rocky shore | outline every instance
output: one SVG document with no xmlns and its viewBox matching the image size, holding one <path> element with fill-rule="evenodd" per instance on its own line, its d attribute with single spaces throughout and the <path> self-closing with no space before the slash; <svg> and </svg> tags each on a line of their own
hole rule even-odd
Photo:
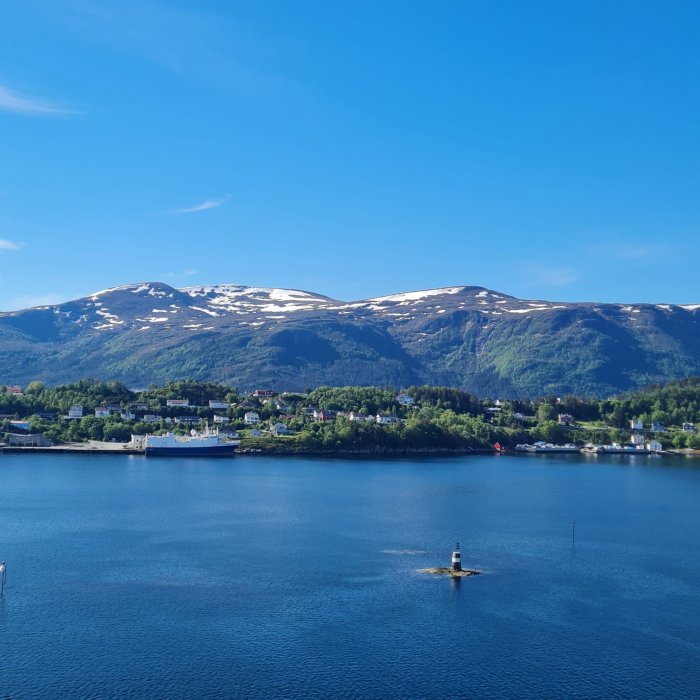
<svg viewBox="0 0 700 700">
<path fill-rule="evenodd" d="M 448 575 L 454 578 L 466 577 L 470 576 L 479 575 L 483 572 L 476 570 L 464 569 L 456 571 L 449 567 L 430 567 L 432 568 L 420 569 L 417 572 L 436 575 Z"/>
</svg>

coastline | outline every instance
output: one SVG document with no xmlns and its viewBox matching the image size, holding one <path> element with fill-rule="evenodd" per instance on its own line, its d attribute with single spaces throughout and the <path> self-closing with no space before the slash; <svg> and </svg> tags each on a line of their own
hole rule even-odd
<svg viewBox="0 0 700 700">
<path fill-rule="evenodd" d="M 237 449 L 234 455 L 257 456 L 273 456 L 292 457 L 297 456 L 320 457 L 366 457 L 430 455 L 443 456 L 448 455 L 459 456 L 473 454 L 494 454 L 493 449 L 481 448 L 386 448 L 382 447 L 347 450 L 339 449 L 322 450 L 316 449 L 261 448 L 246 447 Z M 0 453 L 17 454 L 81 454 L 102 455 L 106 454 L 145 455 L 144 451 L 132 448 L 128 444 L 100 443 L 74 443 L 42 447 L 22 446 L 7 446 L 0 448 Z M 187 456 L 187 451 L 183 450 L 183 456 Z"/>
<path fill-rule="evenodd" d="M 433 456 L 499 455 L 491 448 L 401 448 L 377 446 L 370 448 L 342 449 L 315 449 L 275 447 L 257 447 L 247 446 L 236 450 L 235 455 L 254 456 L 305 457 L 326 457 L 345 458 Z M 71 443 L 43 447 L 21 446 L 0 446 L 0 454 L 59 454 L 122 455 L 145 456 L 144 451 L 131 447 L 129 443 L 108 443 L 94 441 L 87 443 Z M 662 451 L 664 455 L 700 459 L 700 450 L 684 449 Z M 507 450 L 499 454 L 506 454 L 512 456 L 548 456 L 547 453 L 525 455 L 513 450 Z M 658 453 L 639 453 L 630 456 L 651 456 Z M 182 456 L 188 456 L 185 449 Z"/>
</svg>

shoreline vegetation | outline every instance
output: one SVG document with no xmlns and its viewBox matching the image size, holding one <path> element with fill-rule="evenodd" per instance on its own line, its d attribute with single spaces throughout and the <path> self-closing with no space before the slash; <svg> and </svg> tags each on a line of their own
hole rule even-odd
<svg viewBox="0 0 700 700">
<path fill-rule="evenodd" d="M 635 445 L 652 445 L 652 451 L 700 456 L 700 378 L 689 378 L 608 399 L 548 396 L 535 400 L 481 399 L 454 388 L 415 386 L 401 390 L 371 387 L 322 387 L 304 392 L 272 392 L 263 388 L 246 394 L 226 385 L 185 380 L 141 389 L 130 389 L 121 383 L 89 380 L 53 387 L 34 381 L 26 387 L 0 387 L 0 438 L 7 452 L 35 452 L 128 453 L 132 435 L 173 433 L 184 435 L 213 425 L 224 436 L 240 439 L 239 453 L 249 455 L 362 456 L 458 455 L 494 453 L 494 448 L 509 452 L 523 443 Z"/>
</svg>

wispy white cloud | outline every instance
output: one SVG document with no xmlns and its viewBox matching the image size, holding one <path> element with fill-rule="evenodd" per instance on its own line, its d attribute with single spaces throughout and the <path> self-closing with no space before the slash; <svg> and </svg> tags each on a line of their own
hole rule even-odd
<svg viewBox="0 0 700 700">
<path fill-rule="evenodd" d="M 572 284 L 581 280 L 582 276 L 580 272 L 570 267 L 554 266 L 538 263 L 528 263 L 526 267 L 528 275 L 533 281 L 541 285 L 552 286 L 564 286 Z"/>
<path fill-rule="evenodd" d="M 165 277 L 172 279 L 176 278 L 191 277 L 197 274 L 199 270 L 193 269 L 186 269 L 183 271 L 178 273 L 174 272 L 168 272 Z"/>
<path fill-rule="evenodd" d="M 640 260 L 651 260 L 663 256 L 670 251 L 670 246 L 663 244 L 656 244 L 650 245 L 646 244 L 636 244 L 630 241 L 629 245 L 613 247 L 611 253 L 617 258 L 623 260 Z"/>
<path fill-rule="evenodd" d="M 171 213 L 180 214 L 186 214 L 204 211 L 222 206 L 224 204 L 230 200 L 231 196 L 229 193 L 219 199 L 208 199 L 201 203 L 193 206 L 171 210 Z"/>
<path fill-rule="evenodd" d="M 123 53 L 139 57 L 175 73 L 211 85 L 243 90 L 248 93 L 268 95 L 272 91 L 296 89 L 296 83 L 287 77 L 290 64 L 305 60 L 305 53 L 296 42 L 270 44 L 269 38 L 254 31 L 250 24 L 239 20 L 230 10 L 218 12 L 204 7 L 205 3 L 190 3 L 191 8 L 175 7 L 184 4 L 155 0 L 70 0 L 59 12 L 54 9 L 51 15 L 54 20 L 84 38 Z"/>
<path fill-rule="evenodd" d="M 4 111 L 23 114 L 32 114 L 37 115 L 46 114 L 69 114 L 71 112 L 63 107 L 49 102 L 20 94 L 0 84 L 0 111 Z"/>
<path fill-rule="evenodd" d="M 15 251 L 21 249 L 22 245 L 14 241 L 9 240 L 5 239 L 0 239 L 0 251 Z"/>
</svg>

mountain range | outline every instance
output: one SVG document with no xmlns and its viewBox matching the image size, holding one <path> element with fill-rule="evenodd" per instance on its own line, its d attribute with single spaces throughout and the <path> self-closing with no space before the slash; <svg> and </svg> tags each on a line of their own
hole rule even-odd
<svg viewBox="0 0 700 700">
<path fill-rule="evenodd" d="M 700 305 L 571 303 L 523 300 L 477 286 L 458 286 L 396 294 L 348 303 L 306 291 L 251 287 L 229 284 L 178 289 L 155 282 L 114 287 L 71 302 L 0 314 L 0 383 L 23 384 L 35 379 L 55 384 L 87 377 L 122 380 L 133 387 L 183 378 L 226 382 L 243 390 L 259 387 L 297 391 L 322 385 L 369 385 L 402 387 L 419 384 L 454 386 L 481 396 L 522 397 L 571 394 L 604 396 L 666 380 L 700 374 Z"/>
</svg>

